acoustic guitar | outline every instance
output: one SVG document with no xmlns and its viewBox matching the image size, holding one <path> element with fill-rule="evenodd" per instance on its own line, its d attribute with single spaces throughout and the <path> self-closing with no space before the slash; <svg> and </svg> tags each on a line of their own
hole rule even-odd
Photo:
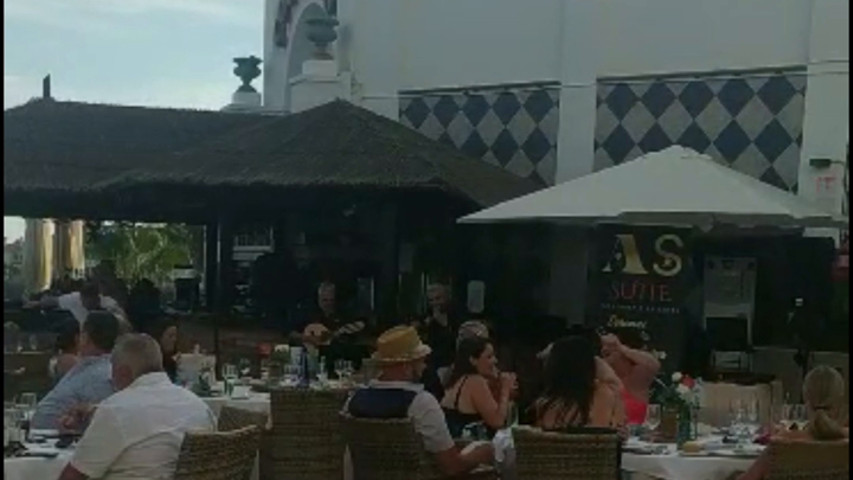
<svg viewBox="0 0 853 480">
<path fill-rule="evenodd" d="M 312 323 L 306 326 L 303 332 L 303 339 L 309 338 L 313 341 L 303 342 L 310 346 L 326 346 L 339 336 L 357 333 L 361 331 L 365 328 L 365 323 L 361 321 L 355 321 L 344 325 L 334 331 L 329 330 L 326 326 L 321 323 Z"/>
</svg>

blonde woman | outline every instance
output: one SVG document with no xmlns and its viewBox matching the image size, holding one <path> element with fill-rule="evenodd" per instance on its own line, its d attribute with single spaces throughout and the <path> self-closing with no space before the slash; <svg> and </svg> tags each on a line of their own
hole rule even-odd
<svg viewBox="0 0 853 480">
<path fill-rule="evenodd" d="M 804 400 L 809 413 L 809 422 L 807 427 L 800 431 L 784 431 L 776 435 L 776 439 L 799 440 L 826 441 L 845 440 L 849 438 L 849 433 L 841 418 L 841 408 L 844 400 L 845 386 L 843 377 L 834 369 L 825 365 L 821 365 L 811 370 L 807 375 L 804 382 L 803 391 Z M 768 455 L 762 455 L 747 472 L 740 476 L 737 480 L 759 480 L 764 479 L 770 467 Z"/>
</svg>

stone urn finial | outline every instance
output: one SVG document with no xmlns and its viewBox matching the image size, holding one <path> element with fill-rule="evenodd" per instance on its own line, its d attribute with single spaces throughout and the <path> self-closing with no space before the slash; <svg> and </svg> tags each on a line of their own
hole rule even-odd
<svg viewBox="0 0 853 480">
<path fill-rule="evenodd" d="M 322 60 L 328 60 L 334 58 L 328 51 L 328 45 L 336 40 L 338 36 L 335 29 L 339 24 L 338 20 L 327 15 L 309 19 L 305 21 L 309 28 L 307 34 L 308 39 L 314 43 L 317 48 L 314 55 L 315 59 Z"/>
<path fill-rule="evenodd" d="M 237 92 L 256 92 L 255 88 L 251 86 L 251 82 L 261 74 L 259 66 L 263 61 L 253 55 L 248 57 L 239 57 L 233 59 L 237 66 L 233 69 L 234 74 L 242 80 L 243 84 L 238 88 Z"/>
</svg>

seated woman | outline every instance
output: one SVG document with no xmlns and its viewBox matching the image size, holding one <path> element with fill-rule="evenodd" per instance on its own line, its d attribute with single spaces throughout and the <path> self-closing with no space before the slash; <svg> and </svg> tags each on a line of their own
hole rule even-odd
<svg viewBox="0 0 853 480">
<path fill-rule="evenodd" d="M 849 439 L 849 432 L 847 428 L 842 426 L 841 409 L 844 401 L 845 385 L 843 377 L 834 369 L 828 366 L 822 365 L 811 370 L 806 376 L 803 386 L 803 396 L 809 415 L 809 423 L 805 429 L 794 431 L 783 431 L 772 437 L 777 440 L 790 440 L 835 441 Z M 740 476 L 737 480 L 760 480 L 765 478 L 770 468 L 770 456 L 766 452 L 757 459 L 747 472 Z"/>
<path fill-rule="evenodd" d="M 80 334 L 80 324 L 72 317 L 60 322 L 55 328 L 57 335 L 55 345 L 55 352 L 49 363 L 49 370 L 54 383 L 58 382 L 70 369 L 76 365 L 79 359 L 78 354 L 78 342 Z"/>
<path fill-rule="evenodd" d="M 632 342 L 632 347 L 624 345 L 619 337 L 613 334 L 606 334 L 601 337 L 601 355 L 622 383 L 621 397 L 628 425 L 639 425 L 645 421 L 646 411 L 649 399 L 649 390 L 660 368 L 660 363 L 653 355 L 641 349 L 641 341 Z M 623 335 L 626 339 L 630 338 L 626 331 Z"/>
<path fill-rule="evenodd" d="M 497 362 L 492 345 L 488 339 L 476 337 L 463 340 L 458 346 L 455 360 L 441 405 L 444 411 L 449 431 L 454 438 L 460 437 L 466 425 L 482 421 L 492 431 L 502 428 L 505 424 L 509 415 L 510 398 L 516 383 L 515 375 L 510 373 L 497 374 Z M 489 378 L 500 378 L 500 391 L 497 399 L 492 393 L 489 387 Z"/>
<path fill-rule="evenodd" d="M 534 403 L 535 425 L 545 430 L 562 430 L 573 427 L 618 428 L 622 423 L 617 392 L 603 381 L 597 379 L 596 357 L 594 347 L 586 338 L 575 336 L 562 339 L 554 343 L 547 357 L 545 367 L 545 387 L 541 395 Z"/>
<path fill-rule="evenodd" d="M 145 328 L 145 332 L 157 341 L 161 348 L 163 356 L 163 365 L 165 373 L 169 376 L 170 380 L 174 383 L 177 378 L 177 364 L 176 360 L 177 350 L 177 341 L 178 335 L 177 324 L 174 319 L 161 314 L 146 323 Z"/>
</svg>

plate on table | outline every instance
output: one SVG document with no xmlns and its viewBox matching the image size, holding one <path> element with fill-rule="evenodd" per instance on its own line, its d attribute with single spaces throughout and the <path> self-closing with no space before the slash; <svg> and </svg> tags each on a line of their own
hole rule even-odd
<svg viewBox="0 0 853 480">
<path fill-rule="evenodd" d="M 701 451 L 695 451 L 689 452 L 683 451 L 679 451 L 679 456 L 684 457 L 690 458 L 693 457 L 707 457 L 711 455 L 712 454 L 708 451 L 704 450 L 699 450 Z"/>
<path fill-rule="evenodd" d="M 758 448 L 758 446 L 748 446 L 744 448 L 722 449 L 715 450 L 711 453 L 715 456 L 730 458 L 735 458 L 754 459 L 761 455 L 763 448 Z"/>
</svg>

